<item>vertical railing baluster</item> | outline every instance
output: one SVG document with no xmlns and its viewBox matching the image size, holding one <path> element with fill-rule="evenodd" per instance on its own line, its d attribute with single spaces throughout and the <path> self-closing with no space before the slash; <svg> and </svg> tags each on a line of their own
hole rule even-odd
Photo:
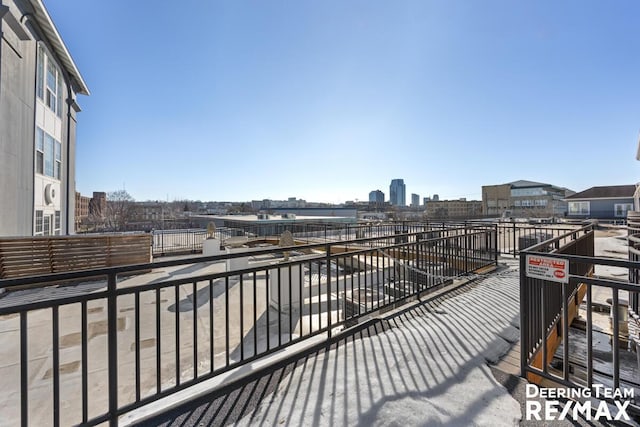
<svg viewBox="0 0 640 427">
<path fill-rule="evenodd" d="M 192 304 L 193 326 L 193 363 L 194 369 L 193 380 L 197 379 L 198 375 L 198 327 L 197 310 L 198 306 L 197 289 L 197 282 L 194 281 L 192 284 Z"/>
<path fill-rule="evenodd" d="M 612 316 L 613 322 L 612 350 L 613 362 L 613 389 L 619 389 L 620 385 L 620 356 L 619 351 L 620 339 L 619 316 L 619 292 L 617 288 L 612 288 L 612 306 L 611 308 L 613 312 Z"/>
<path fill-rule="evenodd" d="M 209 346 L 210 368 L 210 373 L 214 372 L 214 365 L 215 349 L 214 318 L 215 314 L 214 309 L 214 300 L 213 283 L 213 279 L 210 279 L 208 288 L 209 294 Z"/>
<path fill-rule="evenodd" d="M 53 427 L 59 427 L 60 423 L 60 366 L 59 331 L 59 306 L 56 305 L 52 307 L 52 361 L 53 383 Z"/>
<path fill-rule="evenodd" d="M 28 410 L 28 387 L 29 383 L 28 376 L 28 339 L 27 316 L 27 312 L 23 310 L 20 314 L 20 359 L 21 381 L 21 425 L 25 427 L 29 425 Z"/>
<path fill-rule="evenodd" d="M 161 296 L 161 291 L 159 287 L 155 289 L 155 310 L 156 320 L 155 324 L 156 328 L 155 334 L 156 342 L 156 391 L 158 394 L 161 393 L 162 388 L 161 381 L 162 380 L 161 375 L 161 318 L 160 314 Z"/>
<path fill-rule="evenodd" d="M 265 290 L 265 300 L 266 304 L 265 308 L 266 316 L 266 326 L 265 324 L 266 332 L 266 351 L 269 351 L 271 347 L 270 344 L 270 300 L 269 302 L 270 294 L 270 286 L 271 280 L 270 275 L 268 270 L 265 270 L 265 279 L 266 283 Z"/>
<path fill-rule="evenodd" d="M 135 351 L 135 396 L 136 402 L 139 402 L 141 397 L 140 374 L 141 369 L 140 362 L 140 295 L 138 291 L 134 295 L 134 310 L 135 314 L 134 317 Z"/>
<path fill-rule="evenodd" d="M 229 301 L 229 276 L 225 276 L 225 352 L 226 366 L 228 367 L 230 363 L 230 336 L 229 338 L 230 330 Z"/>
<path fill-rule="evenodd" d="M 592 285 L 587 283 L 587 308 L 587 328 L 586 332 L 587 346 L 587 387 L 591 390 L 593 383 L 593 351 L 592 324 L 593 320 L 592 317 Z"/>
<path fill-rule="evenodd" d="M 253 326 L 254 348 L 254 356 L 258 354 L 257 337 L 257 279 L 257 274 L 254 270 L 253 275 Z"/>
<path fill-rule="evenodd" d="M 292 279 L 293 281 L 292 272 L 292 266 L 290 265 L 288 269 L 288 289 L 289 293 L 288 302 L 289 326 L 289 335 L 288 342 L 292 342 L 293 328 L 292 320 L 293 314 L 293 309 L 292 286 Z"/>
<path fill-rule="evenodd" d="M 513 257 L 516 258 L 518 253 L 516 245 L 516 225 L 514 220 L 512 223 L 513 247 Z"/>
<path fill-rule="evenodd" d="M 88 330 L 87 301 L 82 301 L 81 306 L 81 358 L 82 370 L 81 374 L 82 378 L 82 423 L 86 424 L 88 420 L 88 364 Z"/>
<path fill-rule="evenodd" d="M 529 305 L 528 306 L 527 289 L 528 285 L 527 278 L 525 273 L 526 269 L 526 254 L 521 254 L 519 262 L 519 276 L 520 313 L 520 342 L 521 346 L 520 357 L 520 375 L 526 379 L 527 379 L 527 373 L 529 346 L 527 332 L 527 326 L 529 321 L 530 315 L 528 311 Z"/>
<path fill-rule="evenodd" d="M 299 279 L 299 315 L 298 313 L 299 330 L 298 337 L 300 338 L 304 336 L 303 329 L 303 313 L 304 291 L 304 277 L 303 272 L 304 268 L 304 264 L 300 262 L 298 271 Z"/>
<path fill-rule="evenodd" d="M 117 345 L 117 304 L 116 273 L 108 273 L 108 285 L 107 289 L 108 293 L 108 350 L 109 402 L 109 423 L 111 427 L 116 427 L 118 423 L 118 368 Z"/>
<path fill-rule="evenodd" d="M 567 299 L 569 295 L 567 283 L 562 283 L 562 327 L 563 359 L 563 378 L 565 381 L 569 381 L 569 372 L 570 374 L 569 365 L 569 324 L 568 301 Z M 543 336 L 542 339 L 546 341 L 546 336 Z"/>
<path fill-rule="evenodd" d="M 179 289 L 180 285 L 174 285 L 175 311 L 175 320 L 174 318 L 175 326 L 175 374 L 176 386 L 179 386 L 181 381 L 180 353 L 180 312 Z"/>
<path fill-rule="evenodd" d="M 278 266 L 277 271 L 277 307 L 278 329 L 277 327 L 278 333 L 278 347 L 282 346 L 282 338 L 281 340 L 282 335 L 281 326 L 282 326 L 281 315 L 282 310 L 281 299 L 282 295 L 281 294 L 282 281 L 281 272 L 282 268 Z"/>
</svg>

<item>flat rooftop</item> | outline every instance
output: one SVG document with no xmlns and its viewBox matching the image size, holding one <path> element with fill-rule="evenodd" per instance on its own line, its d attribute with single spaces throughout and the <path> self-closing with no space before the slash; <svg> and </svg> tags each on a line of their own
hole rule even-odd
<svg viewBox="0 0 640 427">
<path fill-rule="evenodd" d="M 201 217 L 205 217 L 216 220 L 252 223 L 260 223 L 305 222 L 356 222 L 356 218 L 349 217 L 329 216 L 305 216 L 297 215 L 294 217 L 284 217 L 278 213 L 267 217 L 261 217 L 257 215 L 234 215 L 212 216 L 198 216 Z"/>
</svg>

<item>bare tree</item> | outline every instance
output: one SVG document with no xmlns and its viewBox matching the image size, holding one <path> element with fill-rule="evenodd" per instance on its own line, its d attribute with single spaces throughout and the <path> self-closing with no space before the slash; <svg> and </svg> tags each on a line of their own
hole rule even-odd
<svg viewBox="0 0 640 427">
<path fill-rule="evenodd" d="M 126 231 L 126 225 L 135 218 L 135 201 L 131 195 L 124 189 L 107 193 L 107 204 L 105 218 L 106 224 L 109 230 L 116 231 Z"/>
</svg>

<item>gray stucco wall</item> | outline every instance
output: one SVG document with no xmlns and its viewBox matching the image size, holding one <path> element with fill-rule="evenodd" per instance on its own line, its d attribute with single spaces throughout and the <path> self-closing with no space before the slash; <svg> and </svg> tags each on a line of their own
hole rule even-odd
<svg viewBox="0 0 640 427">
<path fill-rule="evenodd" d="M 0 195 L 0 235 L 31 235 L 33 231 L 34 141 L 35 70 L 36 46 L 35 41 L 20 41 L 4 21 L 0 21 L 0 32 L 2 36 L 0 43 Z"/>
</svg>

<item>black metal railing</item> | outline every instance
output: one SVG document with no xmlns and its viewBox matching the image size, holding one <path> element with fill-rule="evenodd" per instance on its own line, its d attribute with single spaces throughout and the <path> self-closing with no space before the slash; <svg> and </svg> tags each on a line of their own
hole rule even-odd
<svg viewBox="0 0 640 427">
<path fill-rule="evenodd" d="M 155 257 L 168 255 L 201 253 L 203 249 L 203 242 L 209 235 L 207 229 L 172 229 L 170 230 L 156 230 L 152 231 L 153 239 L 153 247 L 152 252 Z M 237 229 L 224 227 L 219 227 L 213 233 L 213 237 L 223 242 L 229 238 L 241 236 L 246 237 L 253 236 L 241 229 Z"/>
<path fill-rule="evenodd" d="M 382 237 L 396 234 L 423 233 L 428 237 L 442 237 L 456 232 L 455 230 L 469 226 L 480 227 L 497 227 L 498 233 L 496 239 L 499 254 L 517 256 L 520 250 L 547 239 L 560 236 L 568 232 L 578 229 L 580 225 L 556 224 L 529 224 L 525 222 L 500 222 L 460 221 L 440 222 L 436 221 L 418 222 L 399 221 L 397 222 L 360 224 L 321 224 L 311 223 L 273 224 L 268 226 L 236 223 L 234 227 L 218 227 L 214 234 L 223 244 L 227 238 L 240 236 L 249 238 L 278 237 L 286 230 L 291 232 L 297 241 L 311 243 L 348 240 L 373 237 Z M 202 242 L 208 235 L 205 229 L 187 229 L 185 230 L 153 230 L 153 256 L 159 256 L 183 253 L 202 253 Z"/>
<path fill-rule="evenodd" d="M 615 388 L 626 387 L 640 389 L 637 373 L 638 367 L 622 370 L 620 362 L 622 351 L 631 360 L 632 347 L 628 345 L 630 337 L 623 332 L 619 313 L 624 313 L 627 307 L 620 302 L 619 291 L 637 292 L 640 288 L 637 284 L 594 276 L 594 267 L 599 266 L 620 267 L 632 269 L 640 267 L 640 263 L 618 259 L 594 257 L 594 226 L 588 225 L 520 250 L 521 358 L 521 376 L 531 379 L 543 378 L 568 387 L 593 387 L 595 376 L 600 384 Z M 603 334 L 601 328 L 594 326 L 593 313 L 595 305 L 594 294 L 596 287 L 607 288 L 610 293 L 612 331 L 610 337 L 609 351 L 601 341 L 596 348 L 593 334 Z M 542 258 L 568 263 L 569 274 L 566 283 L 539 278 L 527 272 L 527 263 Z M 580 310 L 585 318 L 583 334 L 575 328 L 570 328 L 572 321 L 579 316 Z M 595 352 L 611 354 L 602 358 L 596 367 L 594 361 Z M 555 357 L 562 362 L 557 369 L 550 366 Z M 584 342 L 584 355 L 574 344 Z M 638 412 L 638 401 L 631 403 L 632 410 Z M 555 354 L 556 343 L 561 343 Z"/>
<path fill-rule="evenodd" d="M 634 211 L 628 211 L 628 243 L 629 261 L 640 263 L 640 212 Z M 640 292 L 630 293 L 630 299 L 629 303 L 631 308 L 635 314 L 640 314 Z M 629 268 L 629 282 L 633 283 L 640 284 L 640 269 Z"/>
<path fill-rule="evenodd" d="M 351 325 L 361 317 L 417 297 L 451 279 L 497 263 L 496 226 L 469 226 L 449 229 L 446 236 L 430 236 L 423 232 L 401 234 L 279 248 L 255 249 L 245 252 L 26 278 L 0 280 L 0 288 L 6 293 L 0 300 L 0 325 L 11 325 L 2 352 L 4 366 L 13 367 L 0 380 L 0 390 L 8 390 L 1 404 L 3 419 L 9 423 L 58 425 L 116 423 L 123 414 L 311 337 L 320 335 L 331 336 L 333 329 Z M 14 290 L 37 282 L 46 286 L 24 293 Z M 51 286 L 71 281 L 76 284 L 61 287 Z M 130 276 L 143 270 L 151 274 Z"/>
<path fill-rule="evenodd" d="M 296 224 L 270 224 L 268 228 L 262 225 L 242 224 L 232 227 L 220 227 L 215 229 L 214 236 L 224 245 L 227 239 L 235 237 L 244 237 L 248 239 L 277 238 L 285 231 L 289 231 L 298 242 L 304 242 L 308 244 L 322 242 L 334 242 L 364 238 L 382 237 L 402 234 L 423 232 L 428 237 L 440 237 L 455 233 L 457 229 L 471 225 L 475 227 L 488 226 L 492 224 L 479 224 L 449 223 L 415 223 L 401 222 L 377 224 L 326 224 L 302 223 Z M 202 252 L 203 242 L 209 235 L 205 229 L 177 229 L 173 230 L 153 230 L 153 253 L 155 257 L 167 255 L 197 253 Z"/>
<path fill-rule="evenodd" d="M 529 224 L 525 222 L 513 222 L 502 222 L 498 223 L 498 246 L 500 254 L 518 256 L 520 250 L 525 249 L 543 241 L 562 236 L 582 227 L 577 225 L 572 226 L 565 224 Z"/>
</svg>

